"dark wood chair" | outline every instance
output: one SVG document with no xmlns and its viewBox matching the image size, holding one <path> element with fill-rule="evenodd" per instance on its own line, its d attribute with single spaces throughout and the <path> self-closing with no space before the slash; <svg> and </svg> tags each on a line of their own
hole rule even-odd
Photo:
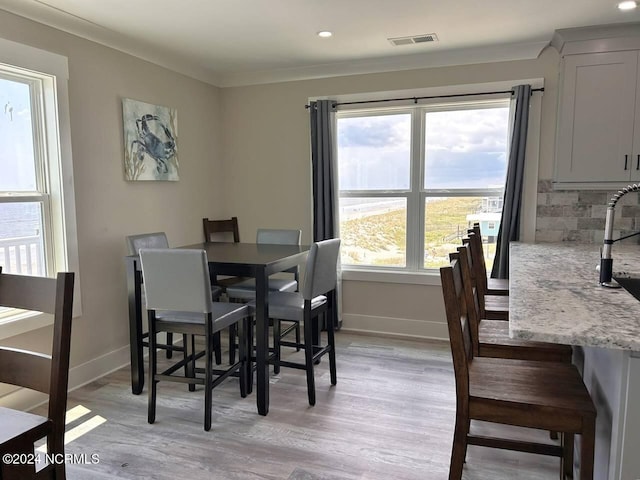
<svg viewBox="0 0 640 480">
<path fill-rule="evenodd" d="M 509 306 L 509 300 L 507 295 L 489 295 L 487 292 L 487 277 L 481 238 L 472 231 L 469 231 L 467 238 L 463 239 L 463 245 L 468 246 L 468 250 L 472 267 L 471 272 L 472 278 L 475 283 L 478 294 L 481 318 L 497 320 L 508 320 Z"/>
<path fill-rule="evenodd" d="M 74 273 L 58 273 L 57 279 L 38 277 L 2 274 L 0 268 L 0 306 L 30 310 L 52 314 L 54 319 L 53 328 L 52 355 L 48 355 L 0 346 L 0 382 L 38 391 L 49 395 L 48 413 L 47 417 L 0 407 L 0 458 L 7 453 L 34 455 L 34 442 L 46 438 L 48 454 L 63 459 L 71 333 Z M 5 480 L 50 479 L 65 480 L 65 466 L 63 461 L 47 464 L 36 472 L 34 464 L 6 464 L 0 460 L 0 479 Z"/>
<path fill-rule="evenodd" d="M 508 279 L 499 279 L 488 277 L 485 264 L 485 276 L 487 283 L 487 295 L 509 295 L 509 283 Z M 471 230 L 481 241 L 482 246 L 482 238 L 480 224 L 475 222 Z"/>
<path fill-rule="evenodd" d="M 229 219 L 211 220 L 207 218 L 203 218 L 203 227 L 205 242 L 210 243 L 222 242 L 235 243 L 240 243 L 238 220 L 237 216 Z M 227 288 L 248 280 L 248 277 L 230 276 L 224 276 L 218 275 L 210 267 L 210 273 L 212 285 L 220 287 L 225 293 Z M 235 330 L 235 326 L 231 326 L 229 330 L 229 363 L 235 363 L 235 343 L 234 339 L 238 333 Z M 221 363 L 220 342 L 220 332 L 215 334 L 215 356 L 217 365 Z"/>
<path fill-rule="evenodd" d="M 460 299 L 461 308 L 468 318 L 474 356 L 516 359 L 539 361 L 550 361 L 571 363 L 572 357 L 572 346 L 515 339 L 509 338 L 509 328 L 508 321 L 481 319 L 477 291 L 471 276 L 470 258 L 467 247 L 459 247 L 457 253 L 450 254 L 450 260 L 460 260 L 460 265 L 463 288 L 462 293 L 464 298 Z"/>
<path fill-rule="evenodd" d="M 207 218 L 203 218 L 203 226 L 205 242 L 210 243 L 222 242 L 235 243 L 240 243 L 239 229 L 237 216 L 230 219 L 218 220 L 210 220 Z M 226 288 L 247 280 L 247 277 L 227 276 L 217 276 L 215 272 L 211 272 L 212 279 L 212 283 L 219 286 L 226 291 Z"/>
<path fill-rule="evenodd" d="M 596 410 L 578 371 L 573 365 L 562 363 L 536 362 L 510 359 L 474 357 L 469 318 L 463 311 L 463 282 L 460 259 L 454 259 L 449 266 L 440 270 L 456 383 L 456 417 L 450 466 L 449 480 L 461 480 L 468 445 L 474 445 L 561 457 L 560 477 L 571 477 L 573 473 L 573 434 L 581 434 L 580 461 L 580 480 L 593 480 L 593 466 Z M 561 445 L 476 435 L 471 433 L 471 420 L 552 431 L 561 433 Z"/>
<path fill-rule="evenodd" d="M 203 219 L 203 226 L 205 242 L 228 242 L 239 243 L 240 241 L 238 222 L 237 216 L 230 219 L 216 220 L 210 220 L 206 218 Z"/>
</svg>

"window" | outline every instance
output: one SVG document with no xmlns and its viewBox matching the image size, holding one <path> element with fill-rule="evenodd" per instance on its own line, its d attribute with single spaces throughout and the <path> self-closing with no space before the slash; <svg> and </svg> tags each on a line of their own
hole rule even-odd
<svg viewBox="0 0 640 480">
<path fill-rule="evenodd" d="M 0 70 L 0 103 L 3 113 L 0 119 L 0 170 L 4 173 L 0 179 L 0 263 L 5 273 L 24 274 L 46 276 L 54 272 L 55 262 L 50 248 L 51 240 L 46 235 L 52 230 L 50 183 L 47 178 L 46 160 L 47 152 L 43 147 L 44 131 L 42 117 L 42 79 Z"/>
<path fill-rule="evenodd" d="M 78 271 L 74 200 L 68 112 L 67 73 L 67 58 L 6 40 L 0 39 L 0 173 L 0 263 L 3 273 L 43 276 L 55 276 L 58 271 Z M 0 337 L 15 335 L 47 324 L 51 319 L 44 319 L 23 321 L 21 327 L 16 327 L 16 321 L 26 319 L 23 313 L 10 309 L 0 309 Z M 79 283 L 77 278 L 74 296 L 74 316 L 80 314 Z"/>
<path fill-rule="evenodd" d="M 491 220 L 499 228 L 507 161 L 507 142 L 509 127 L 509 98 L 491 101 L 455 103 L 398 108 L 343 111 L 337 112 L 337 144 L 340 232 L 342 240 L 342 264 L 354 268 L 369 268 L 414 271 L 438 268 L 449 263 L 448 254 L 461 244 L 461 239 L 474 221 Z M 496 244 L 491 242 L 484 246 L 488 264 L 492 264 Z"/>
</svg>

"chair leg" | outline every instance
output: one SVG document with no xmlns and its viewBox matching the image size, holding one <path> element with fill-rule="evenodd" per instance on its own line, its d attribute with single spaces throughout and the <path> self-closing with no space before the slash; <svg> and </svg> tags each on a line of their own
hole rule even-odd
<svg viewBox="0 0 640 480">
<path fill-rule="evenodd" d="M 172 347 L 173 345 L 173 333 L 171 332 L 167 332 L 166 335 L 166 341 L 167 347 Z M 167 359 L 171 359 L 173 355 L 173 351 L 171 348 L 167 348 L 166 353 L 166 357 Z"/>
<path fill-rule="evenodd" d="M 148 423 L 152 424 L 155 422 L 156 412 L 156 404 L 157 382 L 155 378 L 157 373 L 157 353 L 156 348 L 157 344 L 156 337 L 156 332 L 152 326 L 153 322 L 150 318 L 149 335 L 148 339 L 149 343 L 149 374 L 148 407 Z"/>
<path fill-rule="evenodd" d="M 221 343 L 220 332 L 217 332 L 213 334 L 213 349 L 215 353 L 215 359 L 216 365 L 220 365 L 222 363 L 221 350 Z"/>
<path fill-rule="evenodd" d="M 313 323 L 310 318 L 305 318 L 304 323 L 305 358 L 305 362 L 308 394 L 308 398 L 310 406 L 314 406 L 316 401 L 315 394 L 315 388 L 314 369 L 313 360 L 314 344 L 312 339 L 313 335 Z"/>
<path fill-rule="evenodd" d="M 204 430 L 209 431 L 211 427 L 212 405 L 212 378 L 213 372 L 212 361 L 214 346 L 213 347 L 214 339 L 210 333 L 210 329 L 208 327 L 205 332 L 207 332 L 205 344 L 205 381 L 204 385 L 205 393 L 204 420 Z"/>
<path fill-rule="evenodd" d="M 336 385 L 337 383 L 336 363 L 335 340 L 335 335 L 333 322 L 329 321 L 327 323 L 327 330 L 328 344 L 330 347 L 329 353 L 330 375 L 332 385 Z"/>
<path fill-rule="evenodd" d="M 561 433 L 560 438 L 563 451 L 563 455 L 561 458 L 561 464 L 560 479 L 573 478 L 574 440 L 574 435 L 571 433 Z"/>
<path fill-rule="evenodd" d="M 254 327 L 255 322 L 253 317 L 248 317 L 248 327 L 246 331 L 247 358 L 246 370 L 247 374 L 246 379 L 247 394 L 251 394 L 253 389 L 253 363 L 254 341 L 253 339 Z"/>
<path fill-rule="evenodd" d="M 299 322 L 296 322 L 295 333 L 295 337 L 297 346 L 296 347 L 296 351 L 299 352 L 300 350 L 301 339 L 300 324 Z"/>
<path fill-rule="evenodd" d="M 280 319 L 273 319 L 273 335 L 274 357 L 273 363 L 274 369 L 274 374 L 280 374 L 280 361 L 281 347 L 280 343 L 281 339 L 281 331 L 282 325 Z"/>
<path fill-rule="evenodd" d="M 232 325 L 228 327 L 229 341 L 229 364 L 232 365 L 235 363 L 236 351 L 236 325 Z"/>
<path fill-rule="evenodd" d="M 239 375 L 240 391 L 242 399 L 247 396 L 247 369 L 246 365 L 247 361 L 247 345 L 246 338 L 248 327 L 247 318 L 243 318 L 238 324 L 238 345 L 240 366 Z"/>
<path fill-rule="evenodd" d="M 461 480 L 466 453 L 467 445 L 467 438 L 468 418 L 462 418 L 458 412 L 457 415 L 454 433 L 453 444 L 450 465 L 449 480 Z"/>
<path fill-rule="evenodd" d="M 588 419 L 583 419 L 583 428 L 581 434 L 580 480 L 589 480 L 593 479 L 594 456 L 595 440 L 595 418 Z"/>
<path fill-rule="evenodd" d="M 190 378 L 195 378 L 195 367 L 194 354 L 193 335 L 183 334 L 183 357 L 185 361 L 185 377 Z M 192 392 L 195 391 L 195 383 L 188 383 L 188 390 Z"/>
</svg>

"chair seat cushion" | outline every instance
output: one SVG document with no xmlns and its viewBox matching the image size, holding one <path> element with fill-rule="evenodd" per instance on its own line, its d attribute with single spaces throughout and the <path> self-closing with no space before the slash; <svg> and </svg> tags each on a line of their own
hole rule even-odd
<svg viewBox="0 0 640 480">
<path fill-rule="evenodd" d="M 2 427 L 0 430 L 0 452 L 4 452 L 11 451 L 12 442 L 21 439 L 32 441 L 36 441 L 46 436 L 52 430 L 52 422 L 48 418 L 33 414 L 3 407 L 0 407 L 0 423 Z"/>
<path fill-rule="evenodd" d="M 579 373 L 574 365 L 555 363 L 551 366 L 545 362 L 484 358 L 474 358 L 469 366 L 470 404 L 473 418 L 484 420 L 481 410 L 476 411 L 476 401 L 490 402 L 494 405 L 502 405 L 506 408 L 521 408 L 533 412 L 543 408 L 546 413 L 569 414 L 578 411 L 595 416 L 595 408 Z M 537 388 L 526 388 L 527 385 L 535 385 Z"/>
<path fill-rule="evenodd" d="M 241 304 L 221 302 L 212 302 L 213 333 L 221 330 L 241 320 L 250 314 L 247 305 Z M 182 324 L 205 325 L 206 314 L 198 312 L 162 311 L 156 310 L 156 326 L 158 330 L 162 332 L 164 324 L 172 323 L 173 324 Z"/>
<path fill-rule="evenodd" d="M 498 295 L 508 295 L 509 291 L 509 279 L 505 279 L 487 278 L 487 289 L 489 294 Z"/>
<path fill-rule="evenodd" d="M 255 299 L 255 278 L 250 278 L 227 289 L 227 294 L 229 298 L 247 300 Z M 299 286 L 294 279 L 269 278 L 269 283 L 268 287 L 270 291 L 291 292 L 295 292 Z"/>
<path fill-rule="evenodd" d="M 493 320 L 483 319 L 479 324 L 479 330 L 478 334 L 480 353 L 481 356 L 529 360 L 538 360 L 561 361 L 570 363 L 572 356 L 572 347 L 567 345 L 558 344 L 516 339 L 509 337 L 509 322 L 501 320 Z"/>
<path fill-rule="evenodd" d="M 269 292 L 269 317 L 277 319 L 295 321 L 303 321 L 304 317 L 304 298 L 299 292 Z M 311 302 L 311 308 L 315 309 L 326 303 L 328 297 L 320 295 L 313 298 Z M 253 313 L 255 310 L 255 300 L 248 304 Z"/>
</svg>

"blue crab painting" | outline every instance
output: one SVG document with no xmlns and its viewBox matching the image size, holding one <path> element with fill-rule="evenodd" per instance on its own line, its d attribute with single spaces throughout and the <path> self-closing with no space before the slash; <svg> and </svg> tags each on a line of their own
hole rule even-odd
<svg viewBox="0 0 640 480">
<path fill-rule="evenodd" d="M 123 99 L 123 111 L 125 142 L 125 179 L 130 180 L 178 180 L 177 139 L 176 111 L 165 107 L 153 105 L 129 99 Z"/>
</svg>

